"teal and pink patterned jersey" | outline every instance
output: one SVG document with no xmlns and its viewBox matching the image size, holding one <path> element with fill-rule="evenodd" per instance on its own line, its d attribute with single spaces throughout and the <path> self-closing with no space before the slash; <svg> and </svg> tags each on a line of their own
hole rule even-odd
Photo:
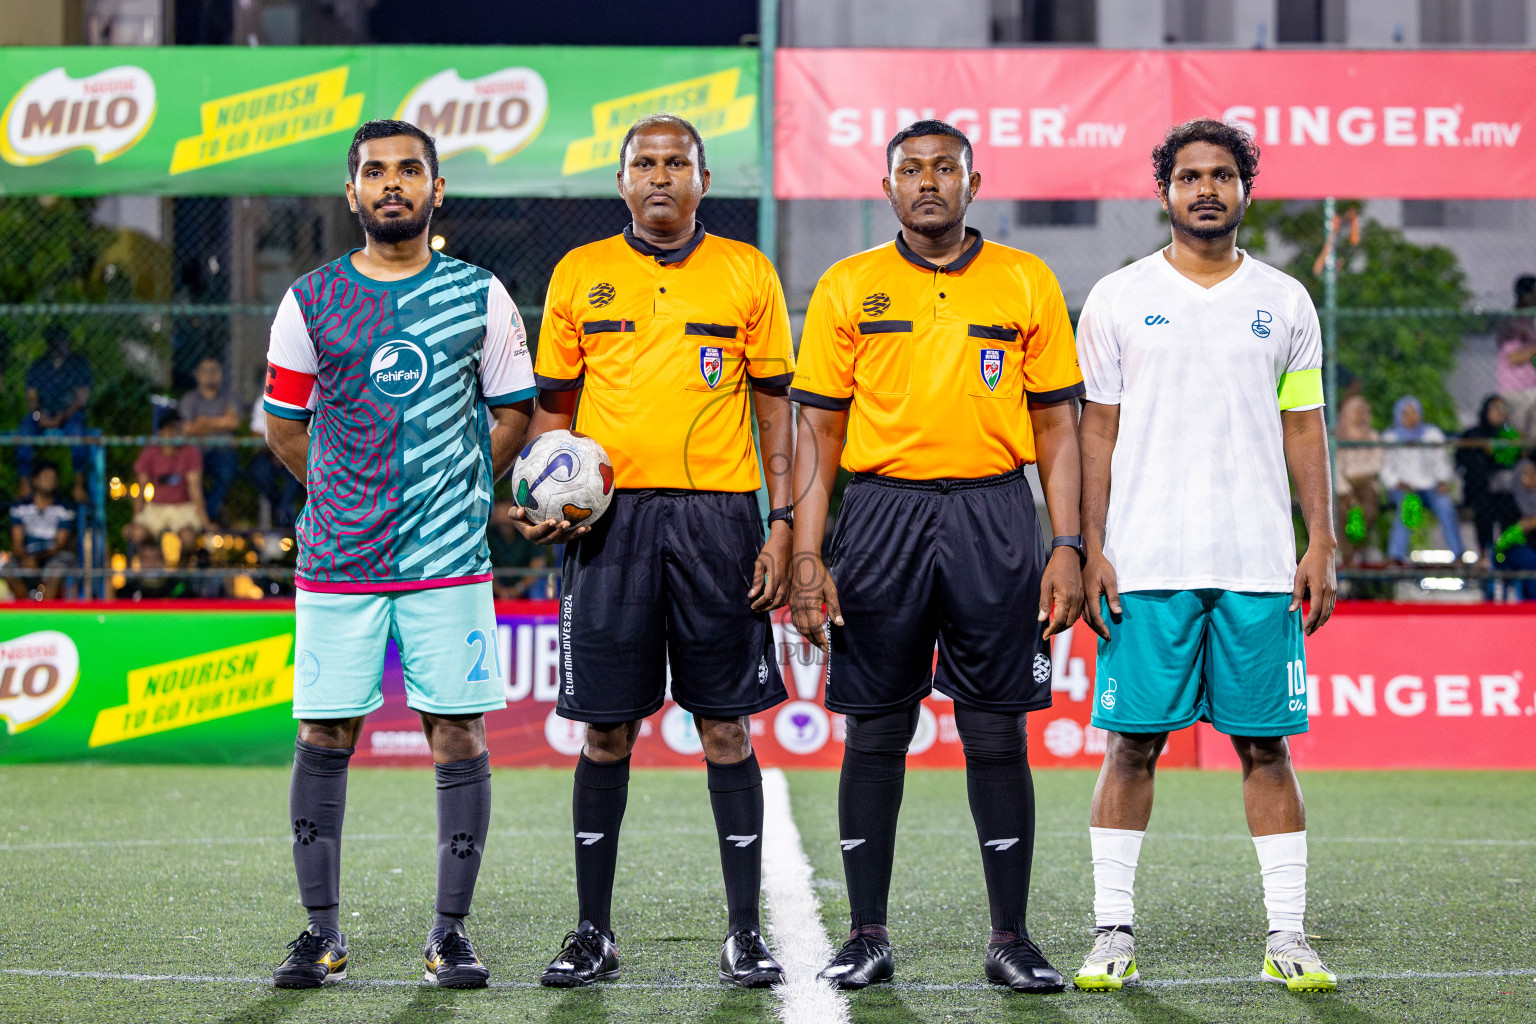
<svg viewBox="0 0 1536 1024">
<path fill-rule="evenodd" d="M 491 579 L 485 533 L 493 488 L 487 408 L 528 400 L 536 394 L 524 325 L 506 289 L 489 271 L 436 253 L 425 270 L 401 281 L 375 281 L 356 270 L 349 254 L 300 278 L 284 296 L 272 327 L 264 405 L 268 415 L 311 422 L 307 480 L 308 498 L 298 526 L 297 587 L 316 592 L 371 592 L 463 584 Z"/>
</svg>

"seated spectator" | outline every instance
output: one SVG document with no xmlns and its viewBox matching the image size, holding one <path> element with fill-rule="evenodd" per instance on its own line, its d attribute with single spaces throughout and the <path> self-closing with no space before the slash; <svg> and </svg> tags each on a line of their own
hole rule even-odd
<svg viewBox="0 0 1536 1024">
<path fill-rule="evenodd" d="M 1495 568 L 1503 570 L 1536 571 L 1536 463 L 1524 458 L 1516 465 L 1511 493 L 1520 518 L 1499 538 L 1495 559 Z M 1536 579 L 1525 579 L 1514 589 L 1526 600 L 1536 600 Z"/>
<path fill-rule="evenodd" d="M 1340 558 L 1347 564 L 1358 564 L 1362 549 L 1379 516 L 1381 495 L 1378 480 L 1383 466 L 1383 449 L 1376 447 L 1339 447 L 1335 457 L 1336 488 L 1340 519 L 1344 526 L 1340 540 Z M 1355 394 L 1345 399 L 1341 407 L 1336 433 L 1339 441 L 1376 442 L 1380 437 L 1372 426 L 1372 412 L 1369 402 L 1363 395 Z"/>
<path fill-rule="evenodd" d="M 73 509 L 58 502 L 56 495 L 59 479 L 58 469 L 49 462 L 36 464 L 30 483 L 31 500 L 13 505 L 10 511 L 14 566 L 25 569 L 53 569 L 73 567 L 77 564 L 74 549 L 76 515 Z M 17 577 L 20 584 L 16 589 L 19 594 L 31 593 L 36 600 L 56 600 L 60 594 L 64 580 L 58 576 L 37 577 L 19 573 Z"/>
<path fill-rule="evenodd" d="M 304 496 L 303 486 L 268 447 L 257 452 L 250 465 L 248 475 L 262 497 L 267 499 L 271 511 L 272 527 L 294 527 Z M 265 411 L 262 397 L 259 393 L 251 411 L 250 428 L 253 435 L 265 437 Z"/>
<path fill-rule="evenodd" d="M 510 511 L 516 506 L 509 499 L 495 502 L 487 527 L 487 541 L 492 569 L 523 568 L 532 565 L 545 566 L 549 564 L 547 549 L 537 546 L 523 537 L 513 524 Z M 535 599 L 528 592 L 531 584 L 537 578 L 497 574 L 492 580 L 496 598 L 501 600 L 520 599 Z"/>
<path fill-rule="evenodd" d="M 1385 448 L 1381 478 L 1388 489 L 1390 499 L 1398 510 L 1389 533 L 1388 558 L 1396 564 L 1406 564 L 1415 505 L 1429 508 L 1440 522 L 1446 545 L 1459 563 L 1463 551 L 1456 505 L 1450 494 L 1454 473 L 1451 456 L 1444 446 L 1445 436 L 1439 428 L 1423 422 L 1422 404 L 1415 396 L 1403 396 L 1394 406 L 1394 425 L 1382 434 L 1382 440 L 1407 445 Z"/>
<path fill-rule="evenodd" d="M 240 425 L 237 405 L 223 388 L 223 366 L 216 358 L 205 358 L 198 363 L 195 373 L 197 387 L 183 396 L 178 405 L 185 435 L 191 437 L 232 437 Z M 238 452 L 233 447 L 213 447 L 202 450 L 205 503 L 209 520 L 216 521 L 220 519 L 223 503 L 229 487 L 239 472 Z"/>
<path fill-rule="evenodd" d="M 1479 411 L 1478 423 L 1463 434 L 1462 438 L 1480 443 L 1458 447 L 1455 458 L 1462 475 L 1464 503 L 1472 509 L 1480 555 L 1479 566 L 1489 567 L 1495 539 L 1499 532 L 1516 521 L 1518 513 L 1509 489 L 1512 468 L 1520 456 L 1520 436 L 1508 423 L 1507 403 L 1497 394 L 1486 397 Z"/>
<path fill-rule="evenodd" d="M 1536 297 L 1536 276 L 1522 275 L 1514 284 L 1515 307 L 1522 314 L 1506 318 L 1497 330 L 1498 358 L 1496 370 L 1497 388 L 1507 404 L 1510 425 L 1528 441 L 1536 441 L 1536 361 Z"/>
<path fill-rule="evenodd" d="M 41 436 L 46 434 L 83 435 L 88 432 L 86 413 L 93 381 L 89 366 L 85 359 L 72 351 L 69 333 L 61 324 L 51 324 L 45 329 L 46 353 L 29 368 L 25 377 L 25 396 L 27 411 L 16 431 L 24 436 Z M 71 461 L 75 476 L 74 495 L 76 501 L 86 501 L 84 482 L 88 476 L 90 456 L 89 446 L 71 446 Z M 18 446 L 16 450 L 17 467 L 23 498 L 33 473 L 34 451 L 32 446 Z"/>
<path fill-rule="evenodd" d="M 124 530 L 124 537 L 136 545 L 158 544 L 162 535 L 169 532 L 179 534 L 183 564 L 191 561 L 197 546 L 197 538 L 208 522 L 202 494 L 202 458 L 198 448 L 189 445 L 159 444 L 143 448 L 134 465 L 140 494 L 134 498 L 135 513 L 132 521 Z M 182 423 L 178 414 L 172 410 L 163 417 L 157 432 L 159 437 L 168 439 L 182 436 Z"/>
</svg>

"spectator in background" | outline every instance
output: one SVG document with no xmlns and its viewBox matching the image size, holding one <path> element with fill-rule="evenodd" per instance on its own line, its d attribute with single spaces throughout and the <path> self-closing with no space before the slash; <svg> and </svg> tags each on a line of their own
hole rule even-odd
<svg viewBox="0 0 1536 1024">
<path fill-rule="evenodd" d="M 174 532 L 180 536 L 183 565 L 190 562 L 196 549 L 198 536 L 208 523 L 202 489 L 202 458 L 198 449 L 192 445 L 158 444 L 143 448 L 134 465 L 140 494 L 134 498 L 135 513 L 132 521 L 125 529 L 124 536 L 133 544 L 158 543 L 163 533 Z M 162 419 L 157 432 L 162 439 L 182 437 L 182 421 L 176 411 L 169 411 Z"/>
<path fill-rule="evenodd" d="M 76 513 L 55 499 L 59 478 L 58 469 L 50 463 L 43 462 L 36 465 L 30 480 L 31 499 L 15 505 L 10 509 L 13 563 L 21 569 L 56 569 L 73 567 L 77 564 L 73 550 Z M 38 600 L 54 600 L 58 598 L 64 581 L 59 577 L 29 577 L 18 573 L 17 595 L 30 593 Z"/>
<path fill-rule="evenodd" d="M 295 526 L 303 493 L 300 483 L 282 464 L 269 448 L 263 448 L 253 459 L 247 474 L 260 493 L 267 499 L 271 512 L 272 526 L 280 528 Z M 265 412 L 262 394 L 258 394 L 251 412 L 250 427 L 252 434 L 265 438 Z"/>
<path fill-rule="evenodd" d="M 1445 436 L 1439 428 L 1424 422 L 1421 402 L 1415 396 L 1403 396 L 1394 405 L 1393 426 L 1382 434 L 1382 440 L 1410 446 L 1385 448 L 1381 478 L 1397 511 L 1389 536 L 1387 557 L 1396 564 L 1407 563 L 1410 531 L 1422 508 L 1429 507 L 1439 521 L 1446 544 L 1458 563 L 1463 551 L 1456 505 L 1450 494 L 1454 473 L 1451 456 L 1444 446 Z"/>
<path fill-rule="evenodd" d="M 178 408 L 185 435 L 193 437 L 232 437 L 239 426 L 238 407 L 224 389 L 224 374 L 222 364 L 211 356 L 200 361 L 195 370 L 196 388 L 181 398 Z M 207 514 L 210 521 L 219 520 L 227 490 L 239 471 L 238 452 L 232 447 L 214 447 L 202 450 L 204 491 Z"/>
<path fill-rule="evenodd" d="M 1521 455 L 1520 434 L 1508 424 L 1507 403 L 1497 394 L 1486 397 L 1479 411 L 1478 423 L 1463 434 L 1463 439 L 1478 442 L 1458 447 L 1455 458 L 1462 475 L 1464 502 L 1473 512 L 1481 568 L 1488 568 L 1498 532 L 1517 521 L 1518 513 L 1509 486 L 1513 467 Z"/>
<path fill-rule="evenodd" d="M 511 501 L 503 500 L 494 505 L 487 530 L 489 555 L 493 569 L 530 567 L 543 569 L 551 565 L 550 549 L 530 543 L 514 526 L 510 511 L 516 506 Z M 558 581 L 552 572 L 536 575 L 514 577 L 498 575 L 492 579 L 495 596 L 501 600 L 521 599 L 536 600 L 556 599 L 558 593 Z"/>
<path fill-rule="evenodd" d="M 1536 361 L 1536 297 L 1536 275 L 1521 275 L 1514 284 L 1516 310 L 1529 311 L 1506 319 L 1500 324 L 1497 334 L 1498 360 L 1496 373 L 1497 389 L 1507 403 L 1510 425 L 1529 442 L 1536 439 Z"/>
<path fill-rule="evenodd" d="M 1383 467 L 1383 449 L 1376 447 L 1338 447 L 1335 458 L 1336 488 L 1340 519 L 1343 524 L 1340 555 L 1345 564 L 1359 564 L 1361 550 L 1379 516 L 1381 496 L 1378 480 Z M 1340 407 L 1336 436 L 1339 441 L 1376 442 L 1380 437 L 1372 426 L 1372 412 L 1369 402 L 1363 395 L 1353 394 L 1346 398 Z"/>
<path fill-rule="evenodd" d="M 1520 518 L 1499 539 L 1496 559 L 1498 570 L 1536 571 L 1536 462 L 1523 458 L 1514 469 L 1511 494 Z M 1527 600 L 1536 600 L 1536 579 L 1528 579 L 1520 582 L 1516 590 Z"/>
<path fill-rule="evenodd" d="M 82 435 L 87 433 L 86 411 L 93 381 L 87 360 L 72 351 L 69 333 L 62 325 L 55 323 L 45 327 L 46 354 L 29 367 L 25 377 L 25 395 L 27 412 L 16 432 L 27 437 L 47 434 Z M 71 461 L 75 476 L 74 495 L 76 501 L 86 501 L 84 482 L 88 474 L 90 452 L 88 446 L 71 446 Z M 19 446 L 15 449 L 22 496 L 26 496 L 33 470 L 34 450 L 31 446 Z"/>
</svg>

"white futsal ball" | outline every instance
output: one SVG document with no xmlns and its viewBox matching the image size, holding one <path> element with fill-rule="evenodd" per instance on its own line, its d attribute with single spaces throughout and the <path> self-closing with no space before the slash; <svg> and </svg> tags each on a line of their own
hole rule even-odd
<svg viewBox="0 0 1536 1024">
<path fill-rule="evenodd" d="M 613 497 L 613 472 L 611 462 L 601 445 L 591 438 L 574 435 L 568 429 L 543 433 L 523 449 L 512 470 L 511 479 L 514 502 L 528 510 L 527 520 L 535 522 L 551 519 L 568 521 L 572 526 L 592 524 L 606 511 Z"/>
</svg>

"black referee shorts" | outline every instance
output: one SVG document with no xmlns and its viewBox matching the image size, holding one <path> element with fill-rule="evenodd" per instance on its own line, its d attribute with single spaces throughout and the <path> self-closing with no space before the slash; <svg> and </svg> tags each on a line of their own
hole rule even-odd
<svg viewBox="0 0 1536 1024">
<path fill-rule="evenodd" d="M 752 612 L 748 595 L 764 535 L 755 494 L 700 491 L 617 490 L 611 506 L 589 533 L 566 546 L 561 604 L 559 715 L 577 721 L 602 724 L 634 721 L 651 715 L 663 705 L 670 662 L 672 698 L 686 710 L 709 718 L 729 719 L 766 710 L 788 699 L 777 664 L 769 615 Z"/>
<path fill-rule="evenodd" d="M 837 587 L 845 626 L 832 626 L 826 706 L 837 713 L 867 715 L 903 710 L 925 697 L 934 686 L 960 704 L 984 710 L 1014 713 L 1047 708 L 1051 703 L 1049 654 L 1037 616 L 1044 553 L 1032 495 L 1021 468 L 998 476 L 974 479 L 914 481 L 856 473 L 847 487 L 832 538 L 829 570 Z"/>
</svg>

